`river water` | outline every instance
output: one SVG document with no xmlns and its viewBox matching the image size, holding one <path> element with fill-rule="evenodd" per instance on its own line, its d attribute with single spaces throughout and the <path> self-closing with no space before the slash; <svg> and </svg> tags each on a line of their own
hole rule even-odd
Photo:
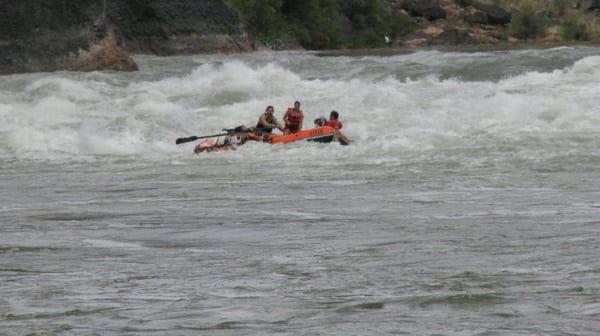
<svg viewBox="0 0 600 336">
<path fill-rule="evenodd" d="M 48 73 L 0 76 L 0 335 L 600 335 L 600 59 L 600 47 L 568 47 L 540 50 L 469 52 L 422 51 L 406 54 L 324 54 L 303 52 L 158 58 L 139 55 L 140 73 Z M 274 105 L 278 118 L 296 100 L 302 101 L 307 124 L 334 109 L 339 111 L 352 145 L 297 143 L 286 145 L 248 144 L 236 152 L 193 155 L 193 143 L 175 146 L 176 137 L 218 133 L 221 128 L 254 124 L 266 105 Z"/>
</svg>

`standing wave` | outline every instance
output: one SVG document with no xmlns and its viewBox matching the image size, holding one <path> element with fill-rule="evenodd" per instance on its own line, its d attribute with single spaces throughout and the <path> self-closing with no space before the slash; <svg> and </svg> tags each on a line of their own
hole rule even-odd
<svg viewBox="0 0 600 336">
<path fill-rule="evenodd" d="M 212 61 L 201 64 L 185 75 L 147 76 L 107 73 L 55 73 L 0 77 L 0 157 L 18 159 L 65 160 L 95 159 L 103 157 L 128 157 L 158 159 L 188 155 L 190 148 L 174 146 L 174 139 L 181 136 L 211 134 L 223 128 L 243 124 L 252 126 L 267 105 L 274 105 L 278 118 L 295 99 L 302 101 L 305 112 L 305 128 L 311 125 L 313 119 L 334 109 L 340 112 L 345 125 L 344 132 L 355 142 L 345 155 L 393 157 L 405 152 L 439 151 L 472 148 L 537 151 L 553 148 L 591 150 L 598 147 L 597 133 L 600 129 L 600 108 L 596 98 L 600 92 L 600 56 L 590 56 L 577 61 L 573 66 L 548 72 L 530 71 L 496 81 L 465 81 L 457 77 L 444 79 L 434 73 L 420 78 L 399 79 L 383 66 L 378 69 L 380 76 L 336 77 L 323 79 L 307 77 L 302 69 L 293 71 L 275 62 L 259 65 L 240 60 Z M 294 156 L 300 151 L 310 152 L 312 144 L 294 146 Z M 252 156 L 261 151 L 251 150 Z"/>
</svg>

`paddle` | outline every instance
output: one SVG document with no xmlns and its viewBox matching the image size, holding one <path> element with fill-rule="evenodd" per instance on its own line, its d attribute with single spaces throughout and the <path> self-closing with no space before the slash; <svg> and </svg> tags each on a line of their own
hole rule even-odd
<svg viewBox="0 0 600 336">
<path fill-rule="evenodd" d="M 177 145 L 202 139 L 208 138 L 217 137 L 238 133 L 250 131 L 253 129 L 249 129 L 243 126 L 238 126 L 238 127 L 231 129 L 223 129 L 223 131 L 228 133 L 214 134 L 215 135 L 202 136 L 193 136 L 185 138 L 179 138 L 175 141 Z"/>
<path fill-rule="evenodd" d="M 205 136 L 193 136 L 185 138 L 180 138 L 176 139 L 176 143 L 177 145 L 186 143 L 194 141 L 201 139 L 223 136 L 231 134 L 232 133 L 220 133 L 222 134 L 217 134 Z"/>
</svg>

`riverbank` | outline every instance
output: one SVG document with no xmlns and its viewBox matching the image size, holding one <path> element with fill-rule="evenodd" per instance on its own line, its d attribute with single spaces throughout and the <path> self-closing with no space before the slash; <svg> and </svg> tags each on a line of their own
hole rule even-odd
<svg viewBox="0 0 600 336">
<path fill-rule="evenodd" d="M 214 0 L 199 2 L 188 0 L 160 1 L 84 0 L 75 5 L 61 5 L 49 0 L 34 0 L 26 3 L 0 4 L 0 11 L 6 13 L 6 20 L 0 21 L 0 74 L 64 70 L 84 71 L 103 70 L 134 71 L 139 68 L 129 54 L 145 54 L 165 56 L 205 53 L 232 53 L 262 50 L 319 50 L 390 49 L 400 52 L 433 48 L 443 50 L 467 50 L 516 49 L 588 44 L 595 45 L 600 41 L 600 21 L 593 3 L 580 0 L 574 7 L 569 1 L 557 0 L 545 5 L 535 0 L 505 0 L 492 3 L 475 0 L 379 0 L 364 4 L 353 1 L 319 4 L 284 1 L 277 5 L 267 5 L 252 1 Z"/>
<path fill-rule="evenodd" d="M 111 0 L 85 0 L 67 4 L 50 0 L 33 0 L 24 2 L 0 3 L 0 12 L 3 18 L 0 23 L 0 74 L 64 70 L 108 70 L 135 71 L 138 67 L 128 54 L 140 53 L 165 56 L 170 55 L 217 52 L 231 52 L 248 51 L 256 49 L 235 12 L 220 0 L 193 1 L 189 0 L 175 0 L 167 2 L 156 0 L 139 1 Z"/>
</svg>

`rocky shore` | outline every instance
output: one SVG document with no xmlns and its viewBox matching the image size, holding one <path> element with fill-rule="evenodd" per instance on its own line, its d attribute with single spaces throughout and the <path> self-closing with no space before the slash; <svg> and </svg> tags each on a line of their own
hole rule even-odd
<svg viewBox="0 0 600 336">
<path fill-rule="evenodd" d="M 14 73 L 65 70 L 110 70 L 133 71 L 138 68 L 129 53 L 143 53 L 161 55 L 188 54 L 206 52 L 236 52 L 253 50 L 254 46 L 235 12 L 219 0 L 168 0 L 32 0 L 22 1 L 0 0 L 0 75 Z"/>
<path fill-rule="evenodd" d="M 221 52 L 246 52 L 264 48 L 257 36 L 261 33 L 245 26 L 244 13 L 229 0 L 41 0 L 18 1 L 0 0 L 0 75 L 14 73 L 65 70 L 91 71 L 102 70 L 135 71 L 137 67 L 130 54 L 170 55 Z M 403 27 L 390 36 L 384 33 L 375 33 L 376 44 L 386 42 L 390 48 L 421 48 L 425 47 L 513 45 L 568 42 L 572 40 L 590 39 L 590 23 L 585 15 L 578 21 L 560 11 L 595 13 L 600 12 L 600 1 L 592 0 L 568 1 L 555 0 L 552 9 L 540 8 L 527 13 L 509 4 L 521 3 L 516 0 L 497 1 L 501 6 L 482 0 L 382 0 L 380 6 L 384 6 Z M 364 32 L 355 26 L 361 16 L 349 16 L 339 13 L 336 22 L 345 38 L 359 40 Z M 286 35 L 276 40 L 286 42 L 270 46 L 279 49 L 298 48 L 302 43 L 301 38 Z M 312 45 L 319 45 L 319 39 L 327 39 L 312 31 Z M 542 20 L 565 25 L 541 24 Z M 552 19 L 537 18 L 538 14 Z"/>
<path fill-rule="evenodd" d="M 413 21 L 418 28 L 414 31 L 406 35 L 397 37 L 391 41 L 392 45 L 398 47 L 420 47 L 434 45 L 487 44 L 493 44 L 502 41 L 509 41 L 509 37 L 506 31 L 506 26 L 512 21 L 512 13 L 506 9 L 498 6 L 481 2 L 477 0 L 465 0 L 461 1 L 447 0 L 389 0 L 390 4 L 393 10 Z"/>
</svg>

